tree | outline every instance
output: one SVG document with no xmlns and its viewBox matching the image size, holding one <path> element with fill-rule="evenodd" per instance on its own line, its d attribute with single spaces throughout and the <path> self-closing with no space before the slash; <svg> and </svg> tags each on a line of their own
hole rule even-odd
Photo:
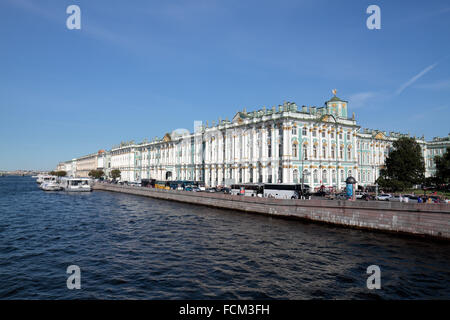
<svg viewBox="0 0 450 320">
<path fill-rule="evenodd" d="M 393 143 L 393 149 L 389 154 L 386 160 L 384 169 L 380 170 L 380 176 L 377 180 L 377 182 L 381 188 L 396 191 L 411 188 L 413 185 L 422 183 L 424 179 L 425 166 L 420 145 L 413 138 L 403 137 Z"/>
<path fill-rule="evenodd" d="M 442 184 L 446 184 L 450 182 L 450 150 L 448 149 L 447 149 L 443 156 L 436 156 L 434 159 L 436 165 L 436 169 L 435 178 L 437 182 Z"/>
<path fill-rule="evenodd" d="M 121 171 L 118 169 L 113 169 L 111 172 L 111 176 L 115 181 L 118 177 L 119 179 L 121 175 Z"/>
<path fill-rule="evenodd" d="M 67 172 L 62 170 L 58 171 L 51 171 L 49 174 L 54 176 L 63 177 L 67 175 Z"/>
<path fill-rule="evenodd" d="M 89 177 L 91 177 L 95 179 L 99 179 L 103 177 L 104 175 L 104 174 L 103 170 L 92 170 L 88 173 Z"/>
</svg>

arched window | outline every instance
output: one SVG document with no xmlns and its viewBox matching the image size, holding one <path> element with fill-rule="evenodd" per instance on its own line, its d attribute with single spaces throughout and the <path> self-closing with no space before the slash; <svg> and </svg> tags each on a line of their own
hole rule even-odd
<svg viewBox="0 0 450 320">
<path fill-rule="evenodd" d="M 315 144 L 313 147 L 313 158 L 317 158 L 317 147 Z"/>
<path fill-rule="evenodd" d="M 304 144 L 303 147 L 303 159 L 306 160 L 308 159 L 308 151 L 307 144 Z"/>
<path fill-rule="evenodd" d="M 341 176 L 340 180 L 343 182 L 345 179 L 344 174 L 344 170 L 341 170 L 341 172 L 340 176 Z"/>
<path fill-rule="evenodd" d="M 304 170 L 303 171 L 303 179 L 304 183 L 309 183 L 309 173 L 307 169 L 306 169 Z"/>
<path fill-rule="evenodd" d="M 362 173 L 362 181 L 365 182 L 366 180 L 366 175 L 364 170 Z"/>
<path fill-rule="evenodd" d="M 292 148 L 293 153 L 293 157 L 296 158 L 298 157 L 298 148 L 296 143 L 293 143 Z"/>
<path fill-rule="evenodd" d="M 347 151 L 347 160 L 351 160 L 351 146 L 348 146 Z"/>
<path fill-rule="evenodd" d="M 352 176 L 352 170 L 348 170 L 347 174 L 347 178 L 348 177 Z"/>
<path fill-rule="evenodd" d="M 332 183 L 336 183 L 336 171 L 334 170 L 332 170 L 332 180 L 331 178 L 332 182 Z"/>
<path fill-rule="evenodd" d="M 323 158 L 326 158 L 326 146 L 322 146 L 322 154 Z"/>
<path fill-rule="evenodd" d="M 334 159 L 335 157 L 335 146 L 332 146 L 331 149 L 331 158 Z"/>
<path fill-rule="evenodd" d="M 293 136 L 297 135 L 297 127 L 295 126 L 293 126 L 292 131 L 292 135 L 295 135 Z"/>
<path fill-rule="evenodd" d="M 323 170 L 322 175 L 322 179 L 324 184 L 328 183 L 327 170 Z"/>
<path fill-rule="evenodd" d="M 316 168 L 313 172 L 313 181 L 316 185 L 318 182 L 318 171 Z"/>
<path fill-rule="evenodd" d="M 294 169 L 293 173 L 293 177 L 294 183 L 298 183 L 298 170 L 296 169 Z"/>
</svg>

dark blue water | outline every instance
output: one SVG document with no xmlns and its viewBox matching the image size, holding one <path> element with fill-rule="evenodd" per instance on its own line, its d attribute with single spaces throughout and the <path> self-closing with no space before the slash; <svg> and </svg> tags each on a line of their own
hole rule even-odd
<svg viewBox="0 0 450 320">
<path fill-rule="evenodd" d="M 378 233 L 284 220 L 238 212 L 214 209 L 116 193 L 100 192 L 71 194 L 62 192 L 46 193 L 38 189 L 34 179 L 27 177 L 0 177 L 0 299 L 7 299 L 240 299 L 378 299 L 399 299 L 450 298 L 450 244 Z M 381 290 L 370 290 L 366 288 L 367 267 L 374 264 L 381 268 Z M 66 268 L 74 264 L 81 268 L 81 290 L 68 290 Z"/>
</svg>

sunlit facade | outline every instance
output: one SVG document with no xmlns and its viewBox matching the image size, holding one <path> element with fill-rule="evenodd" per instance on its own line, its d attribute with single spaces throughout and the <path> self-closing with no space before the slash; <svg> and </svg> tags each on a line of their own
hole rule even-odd
<svg viewBox="0 0 450 320">
<path fill-rule="evenodd" d="M 249 112 L 245 110 L 236 113 L 232 120 L 222 120 L 194 128 L 194 132 L 179 129 L 167 134 L 161 139 L 157 138 L 139 143 L 132 142 L 123 142 L 109 151 L 111 169 L 120 169 L 122 181 L 138 181 L 151 178 L 161 180 L 189 180 L 204 181 L 207 186 L 229 185 L 233 183 L 301 183 L 302 180 L 314 188 L 321 186 L 343 188 L 347 177 L 352 176 L 356 178 L 360 186 L 373 185 L 378 177 L 394 141 L 398 138 L 409 135 L 393 132 L 388 133 L 377 130 L 363 129 L 357 124 L 354 113 L 350 118 L 348 112 L 348 102 L 340 99 L 335 95 L 321 107 L 298 107 L 295 103 L 287 102 L 281 105 Z M 449 138 L 436 138 L 431 142 L 415 137 L 416 141 L 421 145 L 426 167 L 426 176 L 432 175 L 434 169 L 431 157 L 444 152 L 450 145 Z"/>
</svg>

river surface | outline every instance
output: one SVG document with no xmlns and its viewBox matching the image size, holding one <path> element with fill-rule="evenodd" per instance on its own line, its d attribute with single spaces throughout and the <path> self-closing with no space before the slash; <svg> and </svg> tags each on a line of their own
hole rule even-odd
<svg viewBox="0 0 450 320">
<path fill-rule="evenodd" d="M 178 203 L 130 195 L 97 191 L 87 193 L 42 192 L 32 177 L 0 177 L 0 299 L 450 299 L 450 245 L 446 243 L 359 230 L 280 219 L 239 212 Z M 69 265 L 78 265 L 81 271 L 81 290 L 68 290 L 66 283 L 70 275 L 65 272 Z M 367 268 L 371 265 L 379 265 L 381 272 L 381 290 L 367 289 Z"/>
</svg>

